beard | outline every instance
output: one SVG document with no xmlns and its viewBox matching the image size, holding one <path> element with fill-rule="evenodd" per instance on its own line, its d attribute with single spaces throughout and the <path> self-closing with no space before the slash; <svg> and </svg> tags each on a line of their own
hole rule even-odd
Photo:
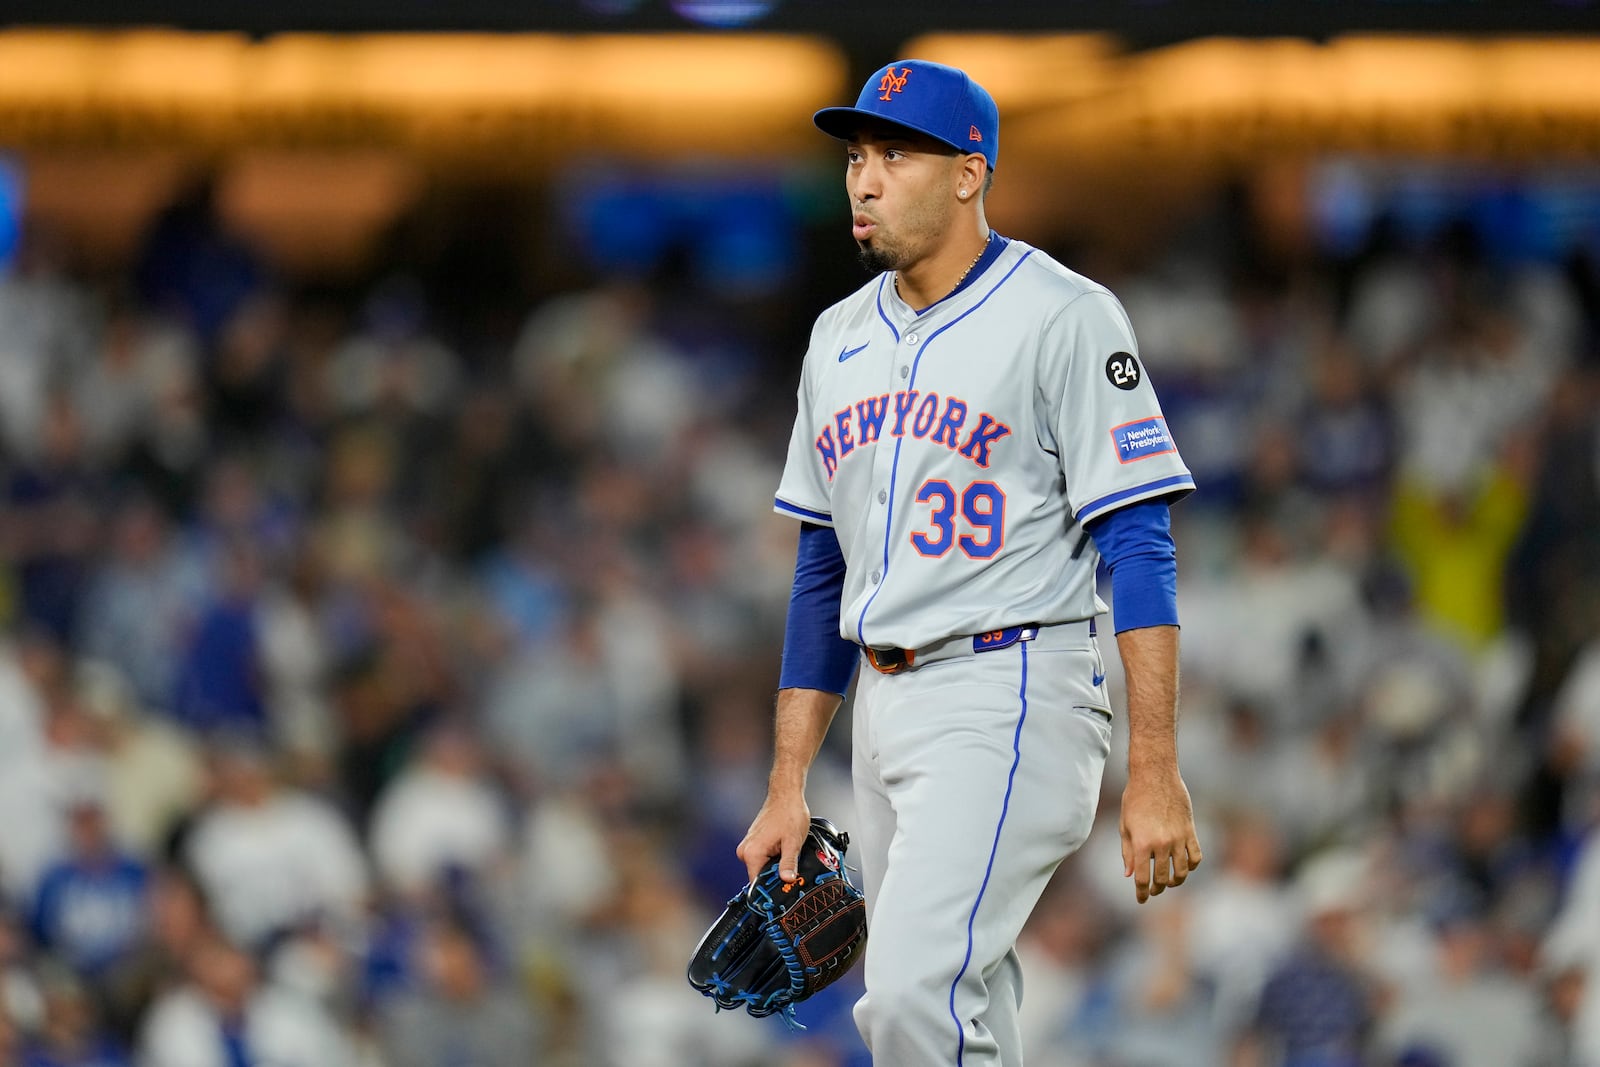
<svg viewBox="0 0 1600 1067">
<path fill-rule="evenodd" d="M 904 256 L 897 250 L 891 246 L 876 245 L 869 242 L 858 242 L 858 260 L 868 273 L 874 275 L 887 271 L 898 270 L 904 265 Z"/>
</svg>

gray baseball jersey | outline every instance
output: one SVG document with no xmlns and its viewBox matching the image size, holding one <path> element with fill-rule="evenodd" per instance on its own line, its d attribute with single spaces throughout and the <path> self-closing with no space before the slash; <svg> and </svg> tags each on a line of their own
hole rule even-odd
<svg viewBox="0 0 1600 1067">
<path fill-rule="evenodd" d="M 1142 368 L 1130 320 L 1111 291 L 1014 239 L 972 284 L 919 314 L 901 300 L 886 272 L 817 318 L 798 389 L 798 412 L 775 505 L 779 512 L 835 528 L 848 567 L 840 614 L 842 637 L 873 647 L 918 648 L 951 636 L 1090 618 L 1106 610 L 1094 589 L 1098 555 L 1082 524 L 1130 502 L 1185 493 L 1194 487 Z"/>
</svg>

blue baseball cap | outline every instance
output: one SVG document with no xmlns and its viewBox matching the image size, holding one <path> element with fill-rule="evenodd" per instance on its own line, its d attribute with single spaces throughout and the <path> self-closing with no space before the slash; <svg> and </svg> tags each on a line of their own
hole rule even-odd
<svg viewBox="0 0 1600 1067">
<path fill-rule="evenodd" d="M 962 153 L 982 153 L 992 171 L 997 163 L 999 121 L 998 108 L 989 93 L 961 69 L 929 61 L 905 60 L 890 63 L 866 81 L 854 107 L 830 107 L 817 111 L 812 120 L 821 131 L 839 139 L 849 139 L 866 122 L 884 122 L 924 134 Z"/>
</svg>

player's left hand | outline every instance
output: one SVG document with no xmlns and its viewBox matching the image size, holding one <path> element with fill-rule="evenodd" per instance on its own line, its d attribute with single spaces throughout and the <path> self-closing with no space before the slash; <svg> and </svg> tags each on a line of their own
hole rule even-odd
<svg viewBox="0 0 1600 1067">
<path fill-rule="evenodd" d="M 1174 769 L 1161 772 L 1144 772 L 1130 776 L 1122 797 L 1120 828 L 1125 874 L 1134 878 L 1136 898 L 1140 904 L 1172 887 L 1181 885 L 1203 859 L 1194 823 L 1190 794 L 1179 773 Z"/>
</svg>

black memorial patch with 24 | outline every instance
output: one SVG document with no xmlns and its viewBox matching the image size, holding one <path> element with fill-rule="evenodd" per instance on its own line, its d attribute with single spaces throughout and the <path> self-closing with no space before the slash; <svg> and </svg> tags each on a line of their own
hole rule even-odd
<svg viewBox="0 0 1600 1067">
<path fill-rule="evenodd" d="M 1136 357 L 1129 352 L 1115 352 L 1108 358 L 1105 369 L 1108 380 L 1119 389 L 1130 391 L 1136 388 L 1142 380 L 1142 369 Z"/>
</svg>

